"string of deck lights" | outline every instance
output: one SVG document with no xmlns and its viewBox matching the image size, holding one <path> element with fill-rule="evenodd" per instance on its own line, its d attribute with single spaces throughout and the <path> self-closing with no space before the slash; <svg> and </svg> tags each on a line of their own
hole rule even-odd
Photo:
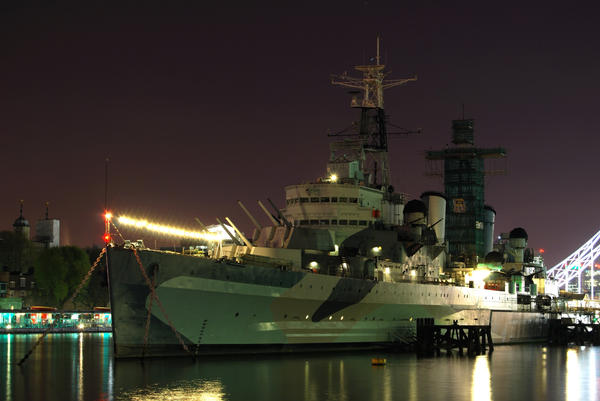
<svg viewBox="0 0 600 401">
<path fill-rule="evenodd" d="M 217 242 L 228 238 L 224 233 L 220 232 L 202 231 L 204 232 L 195 231 L 177 227 L 169 226 L 151 222 L 145 219 L 139 219 L 122 215 L 116 218 L 119 224 L 132 227 L 136 229 L 150 231 L 156 233 L 184 238 L 205 240 Z"/>
</svg>

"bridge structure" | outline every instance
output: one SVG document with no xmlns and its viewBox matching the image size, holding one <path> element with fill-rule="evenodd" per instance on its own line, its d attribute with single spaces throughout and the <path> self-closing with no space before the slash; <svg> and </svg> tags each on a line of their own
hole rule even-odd
<svg viewBox="0 0 600 401">
<path fill-rule="evenodd" d="M 548 277 L 555 279 L 559 288 L 564 288 L 567 292 L 570 284 L 573 287 L 572 281 L 577 280 L 576 284 L 577 292 L 582 293 L 582 285 L 589 270 L 591 300 L 594 299 L 594 292 L 595 274 L 597 274 L 594 268 L 597 259 L 600 255 L 600 230 L 587 241 L 587 242 L 558 264 L 547 270 Z"/>
</svg>

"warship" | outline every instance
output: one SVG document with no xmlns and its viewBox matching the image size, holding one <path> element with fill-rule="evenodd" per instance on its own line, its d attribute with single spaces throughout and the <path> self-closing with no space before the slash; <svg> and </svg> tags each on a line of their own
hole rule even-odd
<svg viewBox="0 0 600 401">
<path fill-rule="evenodd" d="M 285 206 L 281 209 L 269 200 L 270 210 L 258 201 L 270 224 L 262 225 L 242 203 L 238 202 L 256 229 L 248 239 L 231 220 L 221 226 L 227 238 L 208 242 L 196 252 L 176 252 L 148 249 L 140 242 L 126 241 L 124 245 L 108 244 L 107 256 L 115 358 L 159 356 L 280 352 L 380 348 L 414 343 L 417 318 L 433 318 L 436 324 L 490 325 L 495 344 L 539 340 L 545 337 L 548 325 L 550 296 L 555 289 L 545 278 L 543 260 L 527 248 L 527 233 L 519 227 L 495 241 L 493 230 L 495 211 L 483 201 L 483 158 L 504 156 L 504 149 L 477 149 L 473 143 L 473 119 L 453 121 L 453 148 L 428 153 L 426 158 L 443 162 L 445 193 L 427 191 L 418 199 L 409 200 L 391 186 L 388 152 L 388 124 L 383 101 L 383 90 L 415 81 L 417 77 L 389 80 L 379 56 L 379 41 L 373 64 L 354 67 L 363 76 L 356 78 L 346 74 L 331 77 L 333 84 L 352 89 L 351 107 L 356 109 L 360 119 L 349 130 L 333 133 L 325 176 L 304 184 L 285 186 Z"/>
</svg>

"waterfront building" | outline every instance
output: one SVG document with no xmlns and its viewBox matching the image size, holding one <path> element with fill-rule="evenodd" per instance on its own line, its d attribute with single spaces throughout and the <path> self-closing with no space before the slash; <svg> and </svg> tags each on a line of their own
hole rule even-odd
<svg viewBox="0 0 600 401">
<path fill-rule="evenodd" d="M 24 298 L 31 295 L 32 291 L 35 287 L 34 277 L 32 273 L 25 273 L 4 271 L 0 273 L 0 297 L 12 298 L 17 297 Z"/>
<path fill-rule="evenodd" d="M 36 222 L 36 231 L 35 242 L 47 248 L 56 247 L 60 246 L 60 220 L 54 219 L 49 218 L 48 205 L 48 201 L 45 204 L 46 209 L 45 212 L 45 218 L 41 219 Z"/>
<path fill-rule="evenodd" d="M 20 213 L 18 217 L 13 224 L 14 232 L 22 235 L 25 239 L 30 239 L 30 225 L 27 219 L 24 218 L 23 213 L 23 206 L 24 202 L 22 199 L 20 202 Z"/>
</svg>

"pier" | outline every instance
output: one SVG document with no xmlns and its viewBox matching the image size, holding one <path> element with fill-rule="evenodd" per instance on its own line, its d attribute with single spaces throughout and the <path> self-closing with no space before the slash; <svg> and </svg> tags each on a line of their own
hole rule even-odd
<svg viewBox="0 0 600 401">
<path fill-rule="evenodd" d="M 447 354 L 451 354 L 453 350 L 457 350 L 458 355 L 464 355 L 465 352 L 470 356 L 485 354 L 488 349 L 490 353 L 494 350 L 491 334 L 491 326 L 487 325 L 459 325 L 456 320 L 450 325 L 434 325 L 434 318 L 417 318 L 417 338 L 416 351 L 419 356 L 440 356 L 443 348 Z"/>
<path fill-rule="evenodd" d="M 549 321 L 549 343 L 553 345 L 561 345 L 565 346 L 570 344 L 581 345 L 589 344 L 594 345 L 600 345 L 600 325 L 598 324 L 583 323 L 579 321 L 575 323 L 570 319 L 553 319 Z"/>
<path fill-rule="evenodd" d="M 49 330 L 50 333 L 104 332 L 112 332 L 112 316 L 110 312 L 105 310 L 73 311 L 39 310 L 0 310 L 0 334 L 20 334 L 43 333 Z"/>
</svg>

